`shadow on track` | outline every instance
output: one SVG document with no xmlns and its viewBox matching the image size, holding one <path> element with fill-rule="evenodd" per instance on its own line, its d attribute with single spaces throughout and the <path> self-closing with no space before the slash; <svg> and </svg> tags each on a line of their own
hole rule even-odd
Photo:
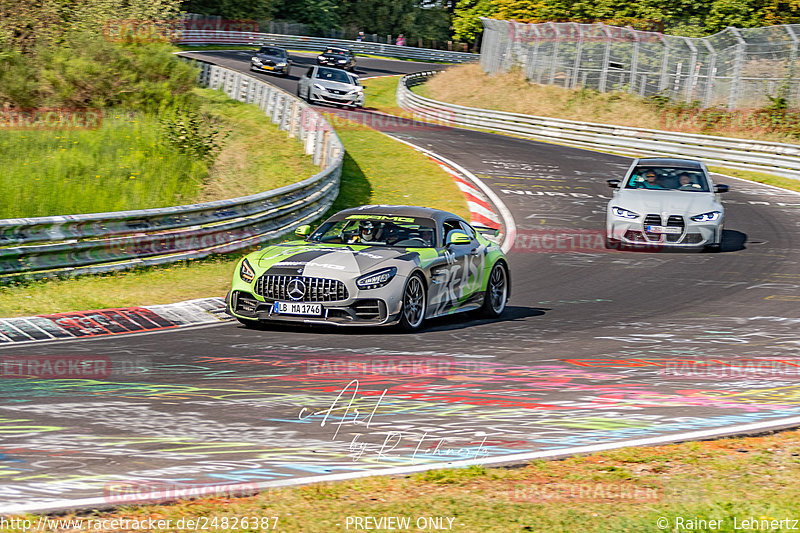
<svg viewBox="0 0 800 533">
<path fill-rule="evenodd" d="M 353 335 L 359 336 L 370 335 L 417 335 L 436 332 L 456 330 L 488 324 L 499 324 L 517 321 L 532 317 L 543 316 L 551 308 L 543 308 L 519 306 L 508 306 L 503 314 L 498 319 L 489 319 L 476 317 L 472 312 L 454 314 L 427 320 L 422 330 L 412 333 L 406 332 L 397 327 L 387 326 L 354 326 L 310 325 L 291 323 L 263 323 L 255 327 L 248 328 L 242 325 L 236 325 L 241 329 L 251 329 L 264 332 L 297 333 L 323 335 L 329 335 L 336 334 L 348 336 Z"/>
</svg>

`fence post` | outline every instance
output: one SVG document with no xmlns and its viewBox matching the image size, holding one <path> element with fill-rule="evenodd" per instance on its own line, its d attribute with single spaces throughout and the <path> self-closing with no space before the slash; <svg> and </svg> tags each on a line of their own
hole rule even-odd
<svg viewBox="0 0 800 533">
<path fill-rule="evenodd" d="M 716 51 L 708 39 L 705 38 L 701 39 L 710 53 L 708 71 L 703 107 L 710 107 L 713 94 L 713 89 L 715 84 L 717 52 Z"/>
<path fill-rule="evenodd" d="M 728 109 L 733 111 L 737 107 L 740 88 L 742 70 L 743 66 L 746 43 L 742 37 L 738 29 L 729 26 L 727 30 L 731 32 L 739 43 L 736 45 L 734 65 L 734 70 L 732 75 L 730 92 L 728 102 Z"/>
<path fill-rule="evenodd" d="M 553 52 L 550 67 L 550 78 L 549 83 L 552 85 L 555 81 L 555 74 L 557 62 L 557 57 L 560 40 L 560 34 L 557 24 L 552 22 L 547 22 L 553 29 L 555 33 L 555 41 L 553 47 Z"/>
<path fill-rule="evenodd" d="M 581 25 L 575 22 L 570 24 L 572 24 L 577 33 L 578 39 L 576 47 L 576 55 L 573 64 L 572 80 L 570 80 L 569 85 L 564 85 L 573 88 L 577 86 L 582 53 L 583 37 L 583 33 Z"/>
<path fill-rule="evenodd" d="M 799 39 L 797 35 L 789 24 L 784 26 L 792 40 L 792 44 L 790 53 L 788 71 L 787 77 L 791 80 L 795 80 L 795 69 L 798 52 Z"/>
<path fill-rule="evenodd" d="M 685 90 L 685 94 L 684 98 L 686 103 L 690 103 L 692 95 L 697 79 L 696 69 L 698 52 L 696 47 L 690 37 L 683 37 L 684 41 L 691 51 L 691 57 L 689 65 L 687 83 Z"/>
<path fill-rule="evenodd" d="M 598 90 L 601 92 L 606 92 L 606 87 L 608 74 L 612 36 L 603 23 L 599 22 L 596 24 L 601 27 L 606 36 L 606 45 L 604 53 L 601 73 Z"/>
<path fill-rule="evenodd" d="M 670 50 L 669 43 L 665 35 L 661 35 L 661 39 L 664 50 L 662 58 L 661 67 L 661 74 L 658 88 L 658 92 L 662 92 L 667 88 L 668 84 L 668 75 L 669 53 Z"/>
<path fill-rule="evenodd" d="M 629 91 L 632 95 L 635 91 L 635 84 L 637 73 L 640 40 L 638 32 L 631 26 L 627 26 L 626 29 L 630 32 L 633 37 L 633 49 L 631 62 Z"/>
</svg>

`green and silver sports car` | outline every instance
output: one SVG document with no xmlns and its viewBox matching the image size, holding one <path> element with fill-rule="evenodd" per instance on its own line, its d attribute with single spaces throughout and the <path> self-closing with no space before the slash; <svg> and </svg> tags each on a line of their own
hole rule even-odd
<svg viewBox="0 0 800 533">
<path fill-rule="evenodd" d="M 459 216 L 441 210 L 419 207 L 373 205 L 345 210 L 331 217 L 312 232 L 310 226 L 300 226 L 295 233 L 302 239 L 271 246 L 246 256 L 237 264 L 228 298 L 228 312 L 248 327 L 270 321 L 344 325 L 375 325 L 396 324 L 409 331 L 420 328 L 425 319 L 464 311 L 477 310 L 484 316 L 497 317 L 504 311 L 510 292 L 509 264 L 500 247 L 481 232 L 498 232 L 486 227 L 478 231 Z"/>
</svg>

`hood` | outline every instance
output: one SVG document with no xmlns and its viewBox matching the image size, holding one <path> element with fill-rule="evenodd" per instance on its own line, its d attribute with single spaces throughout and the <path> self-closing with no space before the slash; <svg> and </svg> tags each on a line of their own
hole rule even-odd
<svg viewBox="0 0 800 533">
<path fill-rule="evenodd" d="M 261 53 L 257 53 L 253 55 L 263 61 L 271 61 L 276 63 L 285 62 L 289 59 L 288 58 Z"/>
<path fill-rule="evenodd" d="M 314 79 L 314 83 L 318 84 L 328 89 L 332 89 L 344 91 L 348 92 L 352 90 L 357 86 L 351 83 L 345 83 L 328 80 Z"/>
<path fill-rule="evenodd" d="M 705 193 L 688 191 L 623 189 L 610 201 L 612 205 L 633 211 L 643 216 L 651 213 L 660 214 L 674 214 L 691 216 L 715 210 L 722 211 L 722 205 L 716 201 L 715 193 Z"/>
<path fill-rule="evenodd" d="M 381 267 L 384 262 L 410 255 L 405 249 L 397 248 L 362 246 L 333 246 L 317 245 L 301 242 L 274 246 L 256 253 L 258 267 L 266 270 L 265 274 L 276 275 L 299 275 L 315 277 L 332 278 L 350 277 L 370 272 Z"/>
</svg>

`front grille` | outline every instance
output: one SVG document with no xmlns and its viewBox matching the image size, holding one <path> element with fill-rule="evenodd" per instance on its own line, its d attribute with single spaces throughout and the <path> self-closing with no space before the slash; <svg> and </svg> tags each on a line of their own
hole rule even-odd
<svg viewBox="0 0 800 533">
<path fill-rule="evenodd" d="M 347 94 L 347 91 L 331 89 L 328 89 L 328 92 L 333 93 L 331 94 L 342 95 Z"/>
<path fill-rule="evenodd" d="M 683 217 L 679 215 L 670 215 L 667 222 L 667 226 L 677 227 L 681 228 L 681 234 L 666 234 L 666 242 L 678 242 L 681 238 L 683 234 L 685 223 Z"/>
<path fill-rule="evenodd" d="M 661 226 L 662 222 L 661 216 L 657 214 L 647 214 L 644 220 L 645 235 L 648 239 L 659 240 L 661 235 L 658 233 L 654 233 L 646 231 L 646 226 Z"/>
<path fill-rule="evenodd" d="M 348 292 L 345 286 L 341 281 L 330 279 L 301 276 L 269 275 L 264 274 L 255 283 L 255 292 L 266 299 L 292 301 L 315 302 L 328 302 L 348 299 Z M 305 288 L 303 295 L 299 298 L 293 298 L 289 296 L 288 285 L 295 280 L 299 280 Z"/>
</svg>

